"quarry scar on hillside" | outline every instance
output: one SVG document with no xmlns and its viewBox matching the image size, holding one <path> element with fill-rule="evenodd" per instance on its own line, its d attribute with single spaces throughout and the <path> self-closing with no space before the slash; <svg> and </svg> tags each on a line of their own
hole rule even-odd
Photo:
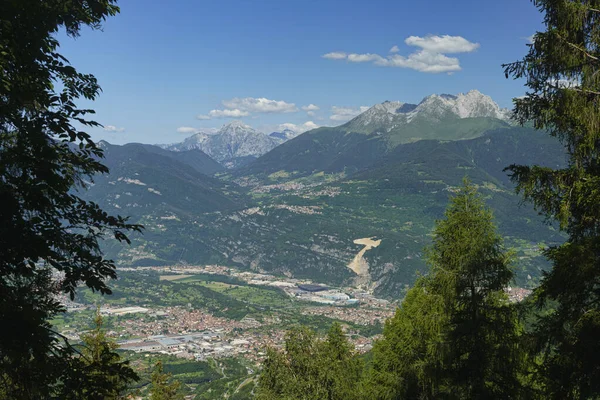
<svg viewBox="0 0 600 400">
<path fill-rule="evenodd" d="M 348 267 L 358 275 L 361 276 L 368 276 L 369 272 L 369 268 L 368 264 L 363 257 L 366 251 L 379 246 L 382 240 L 374 240 L 374 238 L 363 238 L 354 240 L 353 243 L 363 245 L 365 246 L 354 258 Z"/>
</svg>

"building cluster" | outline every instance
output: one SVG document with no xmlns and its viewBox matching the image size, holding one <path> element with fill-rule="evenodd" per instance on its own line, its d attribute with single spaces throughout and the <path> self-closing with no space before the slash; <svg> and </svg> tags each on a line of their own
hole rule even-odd
<svg viewBox="0 0 600 400">
<path fill-rule="evenodd" d="M 373 325 L 384 322 L 395 314 L 395 308 L 380 309 L 363 307 L 359 308 L 349 307 L 309 307 L 302 310 L 302 315 L 317 315 L 349 322 L 360 325 Z"/>
<path fill-rule="evenodd" d="M 112 315 L 117 316 L 129 314 L 148 313 L 150 309 L 136 306 L 132 307 L 116 307 L 104 306 L 99 310 L 101 315 L 111 316 Z"/>
<path fill-rule="evenodd" d="M 307 284 L 300 284 L 298 285 L 285 287 L 284 290 L 287 294 L 298 300 L 333 305 L 338 305 L 338 306 L 358 304 L 359 300 L 352 298 L 347 294 L 339 290 L 333 290 L 321 285 Z"/>
<path fill-rule="evenodd" d="M 532 290 L 523 288 L 515 287 L 508 287 L 506 290 L 507 295 L 508 293 L 509 301 L 514 302 L 520 302 L 522 301 L 528 296 L 532 293 Z"/>
<path fill-rule="evenodd" d="M 189 359 L 201 360 L 241 356 L 258 363 L 264 359 L 267 348 L 282 349 L 285 339 L 286 329 L 249 330 L 241 331 L 233 329 L 228 331 L 224 329 L 218 328 L 180 334 L 164 334 L 150 335 L 142 338 L 118 341 L 119 347 L 124 350 L 139 352 L 149 352 L 166 354 Z M 365 352 L 371 349 L 376 336 L 368 338 L 348 332 L 348 338 L 358 352 Z"/>
<path fill-rule="evenodd" d="M 120 349 L 138 352 L 153 352 L 178 356 L 179 357 L 201 360 L 212 358 L 228 357 L 241 355 L 253 350 L 249 341 L 244 339 L 225 339 L 225 333 L 220 329 L 197 332 L 181 335 L 156 335 L 150 336 L 142 340 L 131 340 L 119 342 Z"/>
<path fill-rule="evenodd" d="M 106 305 L 99 310 L 103 315 L 119 317 L 118 330 L 108 333 L 119 341 L 120 348 L 138 352 L 158 352 L 196 360 L 237 356 L 242 356 L 257 362 L 262 360 L 268 347 L 279 348 L 283 346 L 287 327 L 282 322 L 282 316 L 275 314 L 261 316 L 260 320 L 248 317 L 238 321 L 215 316 L 205 310 L 187 308 L 183 306 L 155 308 L 133 307 L 113 307 Z M 134 269 L 122 268 L 122 270 L 153 271 L 162 274 L 165 279 L 173 280 L 195 274 L 221 275 L 236 278 L 251 285 L 277 287 L 294 299 L 307 302 L 307 306 L 300 311 L 304 316 L 322 316 L 362 326 L 375 325 L 383 322 L 394 315 L 398 304 L 374 297 L 371 293 L 355 288 L 336 289 L 317 284 L 309 280 L 280 277 L 257 272 L 243 271 L 223 266 L 210 265 L 206 266 L 183 266 L 139 267 Z M 360 329 L 347 326 L 347 336 L 359 352 L 369 351 L 377 336 L 365 337 L 360 334 Z M 530 294 L 530 290 L 519 288 L 508 288 L 507 292 L 511 300 L 520 301 Z M 70 312 L 89 307 L 64 300 Z"/>
<path fill-rule="evenodd" d="M 247 329 L 255 326 L 251 319 L 239 321 L 231 320 L 225 318 L 217 317 L 206 311 L 198 309 L 191 310 L 183 307 L 165 307 L 148 312 L 148 318 L 133 317 L 119 321 L 119 326 L 120 330 L 118 336 L 123 337 L 129 337 L 152 336 L 164 334 L 169 335 L 186 334 L 189 332 L 194 332 L 208 330 L 217 330 L 221 332 L 228 332 L 236 328 L 241 329 Z"/>
<path fill-rule="evenodd" d="M 351 338 L 350 341 L 355 347 L 356 351 L 361 354 L 365 353 L 371 350 L 375 341 L 379 339 L 382 335 L 378 335 L 371 337 L 364 337 L 360 336 L 356 338 Z"/>
<path fill-rule="evenodd" d="M 240 321 L 229 321 L 229 325 L 224 327 L 213 327 L 197 331 L 183 331 L 178 334 L 170 333 L 155 333 L 148 327 L 141 331 L 153 333 L 140 338 L 118 341 L 119 347 L 124 350 L 139 352 L 152 352 L 173 355 L 180 357 L 199 360 L 238 356 L 242 356 L 254 361 L 258 361 L 264 358 L 266 347 L 273 347 L 277 348 L 283 345 L 286 330 L 282 329 L 256 330 L 263 324 L 251 318 L 246 318 Z M 263 321 L 269 323 L 274 321 Z"/>
<path fill-rule="evenodd" d="M 318 190 L 314 191 L 310 191 L 309 193 L 301 195 L 300 197 L 304 198 L 309 199 L 316 197 L 320 197 L 324 196 L 331 197 L 335 197 L 341 194 L 341 188 L 339 187 L 323 187 Z"/>
<path fill-rule="evenodd" d="M 292 182 L 288 182 L 277 184 L 258 186 L 252 189 L 252 193 L 268 193 L 275 190 L 282 191 L 299 191 L 303 190 L 307 188 L 316 186 L 316 184 L 303 184 L 305 183 L 290 181 Z"/>
</svg>

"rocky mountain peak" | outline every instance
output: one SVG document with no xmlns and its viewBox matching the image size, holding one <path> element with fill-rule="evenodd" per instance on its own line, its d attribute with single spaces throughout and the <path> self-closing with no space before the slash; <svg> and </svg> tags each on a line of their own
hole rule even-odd
<svg viewBox="0 0 600 400">
<path fill-rule="evenodd" d="M 193 135 L 184 140 L 183 142 L 165 146 L 166 150 L 179 151 L 194 149 L 199 149 L 224 166 L 229 168 L 238 166 L 248 162 L 266 153 L 282 142 L 280 140 L 270 137 L 265 134 L 238 120 L 234 120 L 224 125 L 214 134 L 209 134 L 201 132 Z"/>
<path fill-rule="evenodd" d="M 491 97 L 483 94 L 477 90 L 472 90 L 464 94 L 463 92 L 456 95 L 443 94 L 439 95 L 435 94 L 428 96 L 422 100 L 412 113 L 417 114 L 424 114 L 433 117 L 440 117 L 449 113 L 461 118 L 468 118 L 485 117 L 506 120 L 510 117 L 508 110 L 501 109 L 493 100 Z"/>
<path fill-rule="evenodd" d="M 405 104 L 399 101 L 385 101 L 385 102 L 378 104 L 377 104 L 370 109 L 372 109 L 376 111 L 381 111 L 396 114 L 400 108 Z"/>
<path fill-rule="evenodd" d="M 281 131 L 272 132 L 269 136 L 270 137 L 281 141 L 282 142 L 289 140 L 299 135 L 299 133 L 290 129 L 285 128 Z"/>
<path fill-rule="evenodd" d="M 228 132 L 241 132 L 250 131 L 259 132 L 257 131 L 256 131 L 250 126 L 239 120 L 235 120 L 223 125 L 219 131 L 219 133 Z"/>
<path fill-rule="evenodd" d="M 476 90 L 472 90 L 466 93 L 452 94 L 433 94 L 424 98 L 419 104 L 404 103 L 399 101 L 387 101 L 373 106 L 347 123 L 342 126 L 346 131 L 367 133 L 388 134 L 395 132 L 401 135 L 407 126 L 417 123 L 424 123 L 430 125 L 442 126 L 457 119 L 480 118 L 497 119 L 496 123 L 510 122 L 511 114 L 509 110 L 500 108 L 490 97 Z M 416 140 L 415 136 L 409 140 Z"/>
</svg>

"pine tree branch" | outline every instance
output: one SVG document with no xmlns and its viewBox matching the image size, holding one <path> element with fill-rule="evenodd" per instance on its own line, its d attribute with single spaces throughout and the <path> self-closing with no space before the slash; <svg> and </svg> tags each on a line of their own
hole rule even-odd
<svg viewBox="0 0 600 400">
<path fill-rule="evenodd" d="M 566 89 L 575 91 L 586 94 L 590 94 L 600 96 L 600 92 L 598 91 L 594 91 L 587 89 L 582 89 L 575 87 L 562 87 L 555 85 L 549 84 L 548 86 L 551 88 L 555 89 L 562 90 Z"/>
<path fill-rule="evenodd" d="M 567 40 L 562 36 L 558 34 L 556 35 L 562 40 L 569 46 L 581 52 L 587 57 L 595 61 L 599 61 L 598 57 L 596 57 L 591 54 L 585 49 L 584 49 L 573 43 Z"/>
</svg>

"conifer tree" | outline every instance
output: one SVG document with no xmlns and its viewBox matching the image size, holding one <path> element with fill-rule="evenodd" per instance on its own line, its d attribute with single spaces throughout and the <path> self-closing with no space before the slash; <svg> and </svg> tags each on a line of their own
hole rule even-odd
<svg viewBox="0 0 600 400">
<path fill-rule="evenodd" d="M 518 397 L 520 392 L 519 375 L 521 360 L 518 345 L 519 326 L 515 311 L 509 304 L 504 290 L 511 280 L 510 254 L 505 251 L 492 220 L 492 213 L 485 206 L 481 197 L 470 182 L 466 181 L 451 201 L 443 219 L 436 224 L 433 243 L 427 252 L 430 274 L 420 280 L 409 292 L 393 319 L 386 323 L 383 339 L 376 344 L 374 351 L 374 367 L 370 378 L 375 398 L 400 399 L 421 398 L 425 399 L 444 398 L 502 399 Z"/>
<path fill-rule="evenodd" d="M 324 383 L 328 389 L 328 399 L 352 399 L 359 398 L 361 391 L 359 384 L 362 378 L 363 366 L 358 358 L 353 346 L 348 340 L 343 332 L 341 325 L 335 322 L 328 331 L 326 338 L 323 344 L 323 355 L 326 368 L 325 372 Z"/>
<path fill-rule="evenodd" d="M 150 400 L 179 400 L 184 398 L 179 392 L 181 385 L 179 381 L 172 379 L 171 374 L 163 373 L 163 366 L 161 361 L 158 361 L 155 366 L 151 378 L 151 386 L 149 394 Z"/>
<path fill-rule="evenodd" d="M 103 326 L 103 319 L 98 309 L 94 321 L 94 328 L 82 336 L 82 349 L 79 355 L 70 366 L 74 371 L 70 374 L 71 380 L 67 380 L 64 384 L 64 392 L 60 397 L 66 399 L 114 400 L 126 398 L 127 390 L 130 384 L 138 380 L 138 376 L 129 365 L 129 360 L 123 360 L 116 350 L 118 346 L 115 340 L 108 337 Z"/>
<path fill-rule="evenodd" d="M 313 331 L 307 328 L 295 328 L 289 331 L 286 336 L 284 352 L 269 349 L 258 384 L 256 398 L 264 400 L 277 399 L 315 399 L 343 400 L 362 399 L 361 386 L 362 365 L 338 324 L 334 324 L 329 331 L 326 340 L 320 340 Z"/>
<path fill-rule="evenodd" d="M 491 211 L 485 207 L 484 201 L 470 182 L 466 179 L 463 186 L 451 200 L 443 220 L 437 222 L 432 246 L 428 250 L 428 261 L 431 271 L 428 288 L 432 294 L 440 296 L 449 323 L 445 331 L 446 348 L 443 370 L 441 374 L 446 386 L 443 390 L 455 398 L 504 399 L 519 392 L 518 376 L 520 365 L 520 353 L 518 347 L 519 326 L 514 308 L 510 306 L 505 290 L 514 277 L 510 264 L 511 254 L 504 249 L 500 235 L 496 232 Z"/>
<path fill-rule="evenodd" d="M 515 115 L 520 123 L 530 123 L 560 140 L 564 146 L 568 161 L 567 168 L 556 169 L 540 166 L 525 166 L 513 165 L 508 168 L 519 192 L 541 213 L 559 222 L 561 227 L 569 236 L 565 244 L 548 248 L 544 253 L 554 266 L 544 276 L 535 294 L 541 307 L 548 301 L 556 303 L 556 310 L 540 321 L 536 334 L 542 351 L 541 386 L 546 389 L 546 397 L 566 399 L 597 398 L 600 394 L 600 270 L 600 11 L 600 0 L 534 0 L 534 4 L 543 15 L 545 30 L 536 33 L 528 52 L 522 60 L 505 66 L 506 77 L 523 78 L 528 88 L 527 96 L 515 100 Z"/>
<path fill-rule="evenodd" d="M 393 317 L 386 321 L 382 339 L 375 342 L 373 350 L 373 367 L 368 378 L 368 398 L 373 400 L 400 399 L 434 399 L 439 393 L 442 365 L 442 357 L 445 352 L 443 334 L 447 328 L 448 316 L 443 310 L 440 296 L 434 295 L 428 288 L 428 277 L 423 277 L 418 279 L 413 288 L 410 289 Z"/>
</svg>

